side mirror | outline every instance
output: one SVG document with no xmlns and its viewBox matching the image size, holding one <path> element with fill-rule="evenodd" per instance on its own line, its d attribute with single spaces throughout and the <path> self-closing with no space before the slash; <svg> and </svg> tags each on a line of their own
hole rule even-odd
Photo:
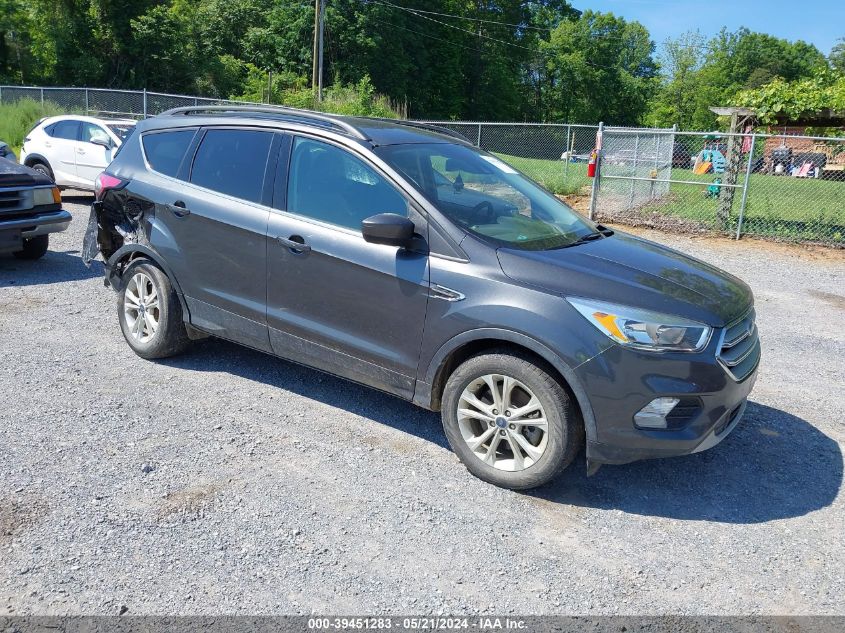
<svg viewBox="0 0 845 633">
<path fill-rule="evenodd" d="M 408 245 L 413 238 L 415 226 L 411 220 L 403 216 L 392 213 L 382 213 L 366 218 L 362 223 L 362 233 L 366 242 L 403 247 Z"/>
<path fill-rule="evenodd" d="M 104 147 L 106 149 L 111 149 L 111 142 L 107 140 L 100 138 L 94 138 L 90 140 L 90 143 Z"/>
</svg>

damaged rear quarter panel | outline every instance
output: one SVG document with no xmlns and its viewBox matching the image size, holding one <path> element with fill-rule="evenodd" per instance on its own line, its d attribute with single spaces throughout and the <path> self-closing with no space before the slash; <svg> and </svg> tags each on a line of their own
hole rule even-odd
<svg viewBox="0 0 845 633">
<path fill-rule="evenodd" d="M 166 226 L 156 218 L 164 210 L 145 195 L 145 185 L 136 181 L 122 189 L 107 191 L 102 201 L 93 202 L 83 246 L 83 260 L 88 265 L 100 254 L 106 263 L 120 249 L 128 245 L 137 244 L 157 252 L 162 246 L 165 251 L 175 249 L 174 240 Z"/>
</svg>

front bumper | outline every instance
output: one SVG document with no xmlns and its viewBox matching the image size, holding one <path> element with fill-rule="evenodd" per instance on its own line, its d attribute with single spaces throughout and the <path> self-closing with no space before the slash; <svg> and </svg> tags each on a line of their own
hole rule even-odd
<svg viewBox="0 0 845 633">
<path fill-rule="evenodd" d="M 589 396 L 596 422 L 596 434 L 587 441 L 587 458 L 591 463 L 620 464 L 645 459 L 685 455 L 710 449 L 728 436 L 738 424 L 745 410 L 747 400 L 756 380 L 759 364 L 740 381 L 735 380 L 716 358 L 720 337 L 714 336 L 707 348 L 698 354 L 656 354 L 615 346 L 579 367 L 575 372 Z M 633 416 L 649 402 L 658 397 L 676 397 L 687 403 L 696 403 L 688 409 L 693 412 L 669 430 L 637 428 Z"/>
<path fill-rule="evenodd" d="M 49 233 L 61 232 L 67 229 L 72 219 L 71 213 L 62 209 L 58 210 L 34 214 L 26 217 L 9 220 L 0 219 L 0 231 L 20 232 L 22 239 L 26 239 Z"/>
</svg>

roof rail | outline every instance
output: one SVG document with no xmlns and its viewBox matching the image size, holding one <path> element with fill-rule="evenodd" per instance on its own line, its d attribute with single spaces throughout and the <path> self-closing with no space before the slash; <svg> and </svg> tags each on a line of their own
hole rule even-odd
<svg viewBox="0 0 845 633">
<path fill-rule="evenodd" d="M 447 127 L 418 121 L 393 119 L 380 117 L 381 118 L 374 118 L 375 120 L 394 123 L 398 125 L 404 125 L 420 129 L 424 129 L 432 131 L 459 139 L 471 144 L 473 144 L 469 138 L 458 132 Z"/>
<path fill-rule="evenodd" d="M 309 110 L 279 106 L 226 105 L 206 106 L 194 106 L 174 108 L 161 113 L 160 116 L 188 115 L 194 113 L 200 114 L 205 112 L 214 113 L 220 113 L 233 112 L 277 114 L 304 120 L 318 121 L 331 126 L 362 140 L 369 138 L 357 128 L 349 123 L 333 116 Z"/>
</svg>

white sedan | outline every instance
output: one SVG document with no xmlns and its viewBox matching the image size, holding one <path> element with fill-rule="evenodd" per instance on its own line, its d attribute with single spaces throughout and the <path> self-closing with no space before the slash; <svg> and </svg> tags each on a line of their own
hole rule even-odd
<svg viewBox="0 0 845 633">
<path fill-rule="evenodd" d="M 41 119 L 24 139 L 20 159 L 20 163 L 46 174 L 60 187 L 93 190 L 95 177 L 107 167 L 118 148 L 131 132 L 135 124 L 134 120 L 115 120 L 73 115 L 63 115 Z"/>
</svg>

